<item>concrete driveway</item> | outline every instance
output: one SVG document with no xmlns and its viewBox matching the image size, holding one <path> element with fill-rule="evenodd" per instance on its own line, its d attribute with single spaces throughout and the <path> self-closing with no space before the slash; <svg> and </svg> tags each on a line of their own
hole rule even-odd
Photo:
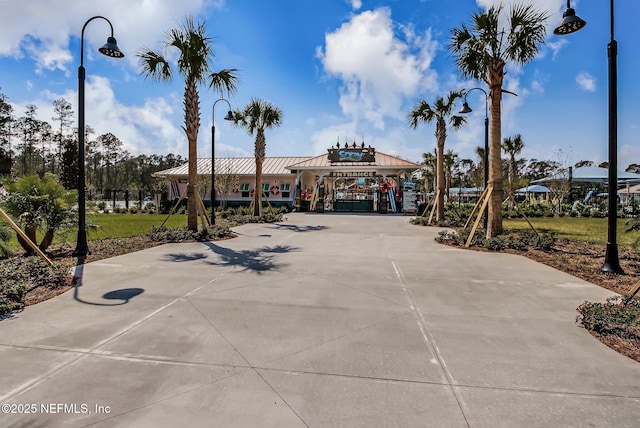
<svg viewBox="0 0 640 428">
<path fill-rule="evenodd" d="M 521 256 L 449 248 L 433 242 L 439 229 L 411 226 L 407 216 L 312 214 L 295 213 L 281 223 L 237 227 L 238 238 L 214 243 L 172 244 L 85 265 L 76 274 L 83 276 L 79 287 L 0 322 L 0 426 L 7 427 L 306 427 L 638 427 L 640 423 L 640 365 L 604 346 L 575 324 L 575 308 L 585 300 L 603 300 L 612 293 Z"/>
</svg>

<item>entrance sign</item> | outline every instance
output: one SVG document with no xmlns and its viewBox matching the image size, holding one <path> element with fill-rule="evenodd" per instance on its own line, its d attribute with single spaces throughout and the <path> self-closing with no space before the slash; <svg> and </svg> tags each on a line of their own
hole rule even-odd
<svg viewBox="0 0 640 428">
<path fill-rule="evenodd" d="M 356 146 L 355 143 L 351 146 L 347 146 L 345 143 L 345 147 L 341 148 L 340 147 L 328 149 L 328 159 L 331 163 L 342 162 L 364 162 L 371 163 L 375 162 L 375 149 L 370 147 L 366 148 L 363 146 Z"/>
<path fill-rule="evenodd" d="M 344 172 L 340 172 L 338 171 L 336 172 L 332 172 L 330 173 L 330 177 L 341 178 L 371 178 L 376 177 L 375 172 L 365 171 Z"/>
</svg>

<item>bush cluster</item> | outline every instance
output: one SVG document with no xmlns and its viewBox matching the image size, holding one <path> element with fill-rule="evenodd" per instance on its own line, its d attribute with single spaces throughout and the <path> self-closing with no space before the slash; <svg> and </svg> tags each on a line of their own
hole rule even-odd
<svg viewBox="0 0 640 428">
<path fill-rule="evenodd" d="M 2 279 L 0 286 L 0 315 L 6 314 L 12 311 L 21 309 L 24 305 L 24 298 L 27 292 L 40 287 L 44 287 L 48 289 L 56 289 L 71 284 L 72 278 L 68 265 L 58 262 L 54 262 L 53 265 L 49 265 L 39 257 L 34 256 L 30 257 L 17 257 L 5 260 L 0 265 L 0 276 Z"/>
<path fill-rule="evenodd" d="M 149 201 L 142 209 L 138 203 L 133 206 L 129 207 L 128 209 L 124 207 L 115 207 L 111 212 L 115 214 L 126 214 L 128 213 L 133 214 L 146 213 L 151 214 L 156 213 L 156 208 L 154 203 Z M 110 212 L 106 209 L 103 213 L 107 214 Z"/>
<path fill-rule="evenodd" d="M 445 220 L 437 222 L 434 221 L 435 225 L 441 227 L 462 227 L 471 215 L 474 205 L 467 203 L 460 204 L 456 203 L 445 203 Z M 424 204 L 421 204 L 418 212 L 425 214 L 415 217 L 410 220 L 411 223 L 416 225 L 427 226 L 430 215 L 430 211 L 425 212 L 424 209 L 432 209 Z"/>
<path fill-rule="evenodd" d="M 11 233 L 8 226 L 7 226 L 2 222 L 0 222 L 0 259 L 6 258 L 12 256 L 13 251 L 9 243 L 11 237 Z"/>
<path fill-rule="evenodd" d="M 629 299 L 622 296 L 614 296 L 607 299 L 605 303 L 595 303 L 586 301 L 577 308 L 579 314 L 576 319 L 579 324 L 583 325 L 586 329 L 602 335 L 613 335 L 634 340 L 640 340 L 640 298 L 636 297 Z"/>
<path fill-rule="evenodd" d="M 257 223 L 270 223 L 282 221 L 284 213 L 288 213 L 288 207 L 286 206 L 267 208 L 263 209 L 260 216 L 253 216 L 248 207 L 238 206 L 240 207 L 230 208 L 220 211 L 218 214 L 221 218 L 236 224 Z"/>
<path fill-rule="evenodd" d="M 550 250 L 555 242 L 555 238 L 552 234 L 544 233 L 537 234 L 531 230 L 505 230 L 503 234 L 487 239 L 485 231 L 479 228 L 475 234 L 469 246 L 482 247 L 494 251 L 500 251 L 506 249 L 512 249 L 522 251 L 532 248 L 544 250 Z M 457 246 L 463 246 L 466 242 L 472 229 L 467 228 L 454 231 L 441 231 L 435 239 L 437 242 Z"/>
<path fill-rule="evenodd" d="M 174 243 L 188 241 L 204 241 L 209 239 L 209 233 L 205 230 L 194 232 L 185 227 L 181 228 L 168 228 L 163 226 L 159 227 L 152 226 L 149 236 L 152 241 Z"/>
</svg>

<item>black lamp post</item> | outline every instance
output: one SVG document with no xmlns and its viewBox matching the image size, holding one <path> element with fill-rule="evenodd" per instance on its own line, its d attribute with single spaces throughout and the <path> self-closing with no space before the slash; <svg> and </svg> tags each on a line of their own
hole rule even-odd
<svg viewBox="0 0 640 428">
<path fill-rule="evenodd" d="M 489 130 L 488 107 L 488 96 L 487 92 L 483 88 L 475 87 L 465 92 L 463 106 L 459 113 L 464 114 L 470 113 L 473 111 L 470 107 L 467 102 L 467 96 L 470 92 L 474 90 L 478 90 L 482 91 L 485 95 L 485 119 L 484 123 L 485 127 L 484 152 L 484 180 L 485 190 L 488 185 L 488 178 L 489 172 L 488 167 L 489 145 Z"/>
<path fill-rule="evenodd" d="M 608 45 L 608 103 L 609 115 L 608 150 L 609 159 L 608 168 L 608 237 L 604 263 L 600 270 L 606 272 L 623 274 L 619 261 L 617 242 L 617 115 L 617 42 L 614 36 L 614 1 L 610 0 L 610 41 Z M 570 6 L 570 0 L 567 0 L 567 9 L 563 15 L 563 21 L 553 32 L 557 35 L 565 35 L 578 31 L 585 26 L 586 22 L 575 15 L 575 11 Z"/>
<path fill-rule="evenodd" d="M 78 108 L 79 112 L 78 119 L 78 147 L 79 159 L 77 188 L 78 186 L 78 225 L 77 244 L 72 256 L 84 259 L 90 252 L 87 245 L 86 224 L 85 177 L 85 87 L 85 69 L 83 65 L 84 37 L 84 31 L 88 24 L 93 20 L 99 18 L 104 19 L 109 24 L 111 31 L 111 36 L 108 37 L 105 45 L 98 49 L 102 54 L 115 58 L 124 58 L 124 53 L 118 48 L 116 40 L 113 36 L 113 27 L 110 21 L 106 18 L 102 16 L 94 16 L 86 21 L 82 28 L 81 37 L 80 60 L 80 65 L 78 69 Z"/>
<path fill-rule="evenodd" d="M 459 113 L 464 114 L 469 113 L 473 111 L 469 106 L 467 102 L 467 96 L 471 91 L 475 90 L 479 90 L 483 92 L 485 96 L 485 109 L 484 132 L 484 187 L 486 190 L 488 186 L 489 176 L 489 130 L 488 107 L 488 93 L 483 89 L 479 87 L 475 87 L 465 92 L 463 106 Z M 486 230 L 487 224 L 487 215 L 484 218 L 484 226 Z"/>
<path fill-rule="evenodd" d="M 215 106 L 219 101 L 223 101 L 227 103 L 229 110 L 224 120 L 235 121 L 235 116 L 231 110 L 231 106 L 228 100 L 221 98 L 213 102 L 212 111 L 212 138 L 211 161 L 211 224 L 214 225 L 216 224 L 215 217 L 215 202 L 216 198 L 215 187 Z"/>
</svg>

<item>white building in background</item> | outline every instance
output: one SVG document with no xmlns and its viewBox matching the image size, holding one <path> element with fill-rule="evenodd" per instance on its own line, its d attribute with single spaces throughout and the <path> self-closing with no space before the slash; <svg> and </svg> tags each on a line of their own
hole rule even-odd
<svg viewBox="0 0 640 428">
<path fill-rule="evenodd" d="M 293 157 L 265 157 L 262 170 L 262 185 L 263 203 L 278 206 L 284 205 L 304 211 L 311 209 L 318 211 L 326 209 L 341 211 L 386 212 L 388 201 L 388 189 L 397 193 L 403 187 L 403 183 L 412 181 L 413 174 L 421 168 L 419 164 L 379 152 L 372 148 L 354 144 L 350 146 L 330 148 L 327 153 L 319 156 Z M 226 204 L 230 206 L 249 205 L 255 188 L 255 159 L 251 157 L 236 158 L 215 158 L 216 192 L 216 205 Z M 178 167 L 158 172 L 153 176 L 166 178 L 168 183 L 168 200 L 175 200 L 185 196 L 188 179 L 188 163 Z M 212 163 L 210 158 L 198 159 L 197 169 L 199 180 L 202 184 L 199 188 L 201 198 L 206 201 L 210 200 Z"/>
</svg>

